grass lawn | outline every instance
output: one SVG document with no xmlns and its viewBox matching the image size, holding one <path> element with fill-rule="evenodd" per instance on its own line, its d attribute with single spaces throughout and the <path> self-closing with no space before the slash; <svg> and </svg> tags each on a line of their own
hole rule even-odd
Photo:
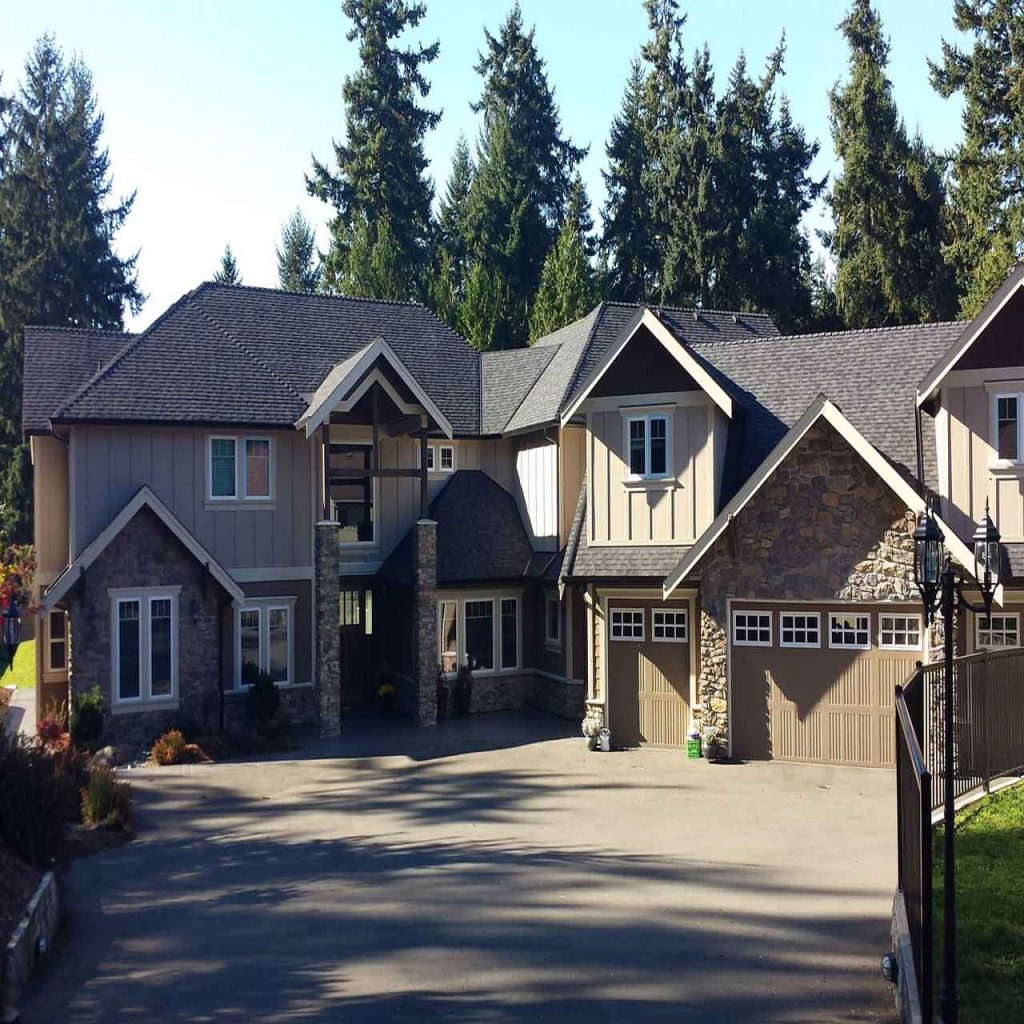
<svg viewBox="0 0 1024 1024">
<path fill-rule="evenodd" d="M 957 816 L 956 841 L 957 859 L 957 937 L 962 1024 L 986 1024 L 997 1021 L 1024 1021 L 1024 782 L 998 792 L 961 811 Z M 936 962 L 935 1006 L 939 1005 L 941 966 L 942 888 L 942 827 L 938 827 L 934 837 L 934 907 Z"/>
<path fill-rule="evenodd" d="M 6 651 L 0 648 L 0 685 L 9 685 L 13 684 L 18 688 L 31 688 L 35 686 L 35 654 L 36 640 L 22 641 L 16 649 L 13 666 L 8 663 Z"/>
</svg>

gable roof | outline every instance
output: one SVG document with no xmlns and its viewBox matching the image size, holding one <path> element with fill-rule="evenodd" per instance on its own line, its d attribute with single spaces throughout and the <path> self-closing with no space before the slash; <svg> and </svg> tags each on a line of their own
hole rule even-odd
<svg viewBox="0 0 1024 1024">
<path fill-rule="evenodd" d="M 702 558 L 745 506 L 754 496 L 817 421 L 822 418 L 831 425 L 914 513 L 925 512 L 926 502 L 915 489 L 843 414 L 841 410 L 824 394 L 820 394 L 774 448 L 755 473 L 748 479 L 664 581 L 663 592 L 666 599 L 697 566 Z M 971 551 L 942 520 L 935 517 L 950 552 L 963 568 L 973 574 L 974 562 Z M 1001 604 L 1001 592 L 997 597 L 997 603 Z"/>
<path fill-rule="evenodd" d="M 245 596 L 243 590 L 202 544 L 190 532 L 149 487 L 144 484 L 96 538 L 71 562 L 43 594 L 41 604 L 43 611 L 50 611 L 79 580 L 86 569 L 95 562 L 117 536 L 143 507 L 150 509 L 182 544 L 207 570 L 234 600 L 243 601 Z"/>
<path fill-rule="evenodd" d="M 533 396 L 538 381 L 559 350 L 557 346 L 536 346 L 523 350 L 499 350 L 481 353 L 482 416 L 481 433 L 496 434 L 504 432 L 522 405 Z"/>
</svg>

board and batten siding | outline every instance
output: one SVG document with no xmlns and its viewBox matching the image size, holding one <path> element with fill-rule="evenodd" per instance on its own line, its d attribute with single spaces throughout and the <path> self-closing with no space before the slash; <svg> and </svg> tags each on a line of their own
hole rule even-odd
<svg viewBox="0 0 1024 1024">
<path fill-rule="evenodd" d="M 537 549 L 556 549 L 558 534 L 558 445 L 543 439 L 522 445 L 515 454 L 517 483 L 526 525 L 533 545 Z"/>
<path fill-rule="evenodd" d="M 30 440 L 30 449 L 33 468 L 34 532 L 36 563 L 36 582 L 44 586 L 50 583 L 68 562 L 69 539 L 68 528 L 68 449 L 63 442 L 52 436 L 33 436 Z"/>
<path fill-rule="evenodd" d="M 311 442 L 295 431 L 221 431 L 133 426 L 129 428 L 73 427 L 70 442 L 72 500 L 71 557 L 75 557 L 99 534 L 143 485 L 148 485 L 204 547 L 228 570 L 311 566 L 314 521 Z M 256 504 L 207 502 L 207 438 L 212 434 L 271 437 L 273 441 L 273 498 L 263 509 Z"/>
<path fill-rule="evenodd" d="M 708 400 L 676 405 L 671 411 L 671 454 L 673 478 L 667 481 L 627 482 L 625 425 L 630 406 L 641 403 L 624 400 L 622 409 L 588 411 L 587 467 L 590 484 L 587 495 L 589 544 L 676 544 L 692 542 L 713 521 L 724 449 L 724 426 L 715 422 L 721 415 Z"/>
</svg>

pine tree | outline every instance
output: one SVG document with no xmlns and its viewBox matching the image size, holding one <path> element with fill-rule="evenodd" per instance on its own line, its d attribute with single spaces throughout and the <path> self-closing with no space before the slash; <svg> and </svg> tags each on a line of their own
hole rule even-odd
<svg viewBox="0 0 1024 1024">
<path fill-rule="evenodd" d="M 238 270 L 237 263 L 230 244 L 226 244 L 218 270 L 213 275 L 212 279 L 215 283 L 236 286 L 242 284 L 242 278 Z"/>
<path fill-rule="evenodd" d="M 1018 0 L 954 0 L 954 28 L 974 38 L 969 50 L 943 40 L 941 62 L 929 62 L 933 87 L 946 99 L 958 92 L 964 101 L 962 141 L 952 154 L 951 235 L 945 253 L 954 270 L 962 297 L 961 314 L 973 317 L 1024 251 L 1024 102 L 1021 91 L 1024 63 L 1024 13 Z"/>
<path fill-rule="evenodd" d="M 574 180 L 570 202 L 560 234 L 544 265 L 541 283 L 531 314 L 530 323 L 531 342 L 536 340 L 584 316 L 593 306 L 595 299 L 595 277 L 588 250 L 593 249 L 590 235 L 593 225 L 589 210 L 589 203 L 581 177 L 577 174 Z"/>
<path fill-rule="evenodd" d="M 475 274 L 474 290 L 482 289 L 490 299 L 486 314 L 479 314 L 470 303 L 463 303 L 466 333 L 473 339 L 491 338 L 488 344 L 509 347 L 525 344 L 527 332 L 526 312 L 540 282 L 544 261 L 558 233 L 570 195 L 572 171 L 586 152 L 572 145 L 563 135 L 554 95 L 535 45 L 533 29 L 525 32 L 520 8 L 517 3 L 496 36 L 485 32 L 486 46 L 475 68 L 484 80 L 481 100 L 472 108 L 483 115 L 483 127 L 478 147 L 478 169 L 469 192 L 467 220 L 470 259 L 481 268 Z M 485 316 L 480 325 L 472 322 L 479 315 Z"/>
<path fill-rule="evenodd" d="M 835 228 L 826 237 L 837 263 L 836 292 L 839 315 L 850 328 L 945 318 L 955 306 L 955 297 L 941 253 L 944 197 L 935 158 L 920 144 L 911 145 L 893 100 L 891 84 L 885 75 L 890 47 L 882 35 L 880 19 L 868 0 L 856 0 L 840 27 L 850 47 L 850 78 L 846 84 L 839 83 L 830 91 L 831 122 L 834 144 L 843 167 L 828 197 Z"/>
<path fill-rule="evenodd" d="M 601 242 L 602 252 L 608 263 L 607 286 L 610 297 L 625 301 L 645 302 L 657 278 L 658 263 L 648 177 L 650 159 L 644 119 L 644 71 L 640 61 L 633 61 L 619 114 L 613 121 L 606 150 L 609 170 L 601 172 L 607 191 L 607 200 L 602 209 L 603 228 Z"/>
<path fill-rule="evenodd" d="M 337 172 L 316 160 L 306 180 L 308 191 L 333 206 L 335 214 L 330 224 L 331 243 L 322 274 L 326 289 L 337 290 L 355 279 L 368 285 L 378 277 L 366 274 L 366 254 L 377 248 L 393 264 L 385 276 L 404 299 L 416 293 L 428 255 L 433 190 L 424 149 L 425 134 L 437 124 L 441 115 L 419 105 L 430 90 L 423 71 L 438 55 L 439 44 L 402 48 L 395 41 L 408 29 L 415 29 L 425 15 L 425 4 L 409 0 L 343 0 L 342 11 L 353 24 L 346 38 L 358 42 L 360 69 L 345 79 L 342 92 L 346 123 L 346 143 L 334 143 Z M 357 255 L 364 265 L 352 272 L 346 266 L 352 246 L 362 246 Z"/>
<path fill-rule="evenodd" d="M 401 247 L 385 216 L 372 224 L 362 219 L 355 225 L 349 241 L 349 250 L 339 291 L 348 296 L 402 301 L 408 297 L 408 280 Z"/>
<path fill-rule="evenodd" d="M 298 208 L 282 227 L 281 246 L 275 249 L 277 259 L 279 284 L 282 289 L 297 292 L 312 292 L 318 290 L 321 274 L 313 230 Z"/>
<path fill-rule="evenodd" d="M 24 328 L 26 324 L 78 326 L 122 330 L 125 308 L 137 313 L 145 299 L 137 284 L 136 257 L 120 258 L 113 249 L 114 239 L 131 211 L 135 194 L 113 201 L 108 153 L 102 146 L 103 121 L 88 68 L 77 58 L 68 63 L 51 36 L 39 39 L 26 63 L 23 83 L 18 94 L 3 101 L 0 125 L 0 535 L 7 541 L 31 541 L 30 472 L 26 449 L 21 443 L 21 404 Z"/>
</svg>

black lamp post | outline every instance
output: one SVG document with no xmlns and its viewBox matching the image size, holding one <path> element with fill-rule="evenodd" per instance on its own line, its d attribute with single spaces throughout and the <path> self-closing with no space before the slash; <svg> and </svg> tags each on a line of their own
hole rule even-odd
<svg viewBox="0 0 1024 1024">
<path fill-rule="evenodd" d="M 991 519 L 987 501 L 985 515 L 974 536 L 975 579 L 981 591 L 982 605 L 971 604 L 963 595 L 964 580 L 956 575 L 950 557 L 944 553 L 941 533 L 933 516 L 927 510 L 921 517 L 914 534 L 915 554 L 915 580 L 921 593 L 927 621 L 931 622 L 937 607 L 943 616 L 945 717 L 944 722 L 944 864 L 943 967 L 940 999 L 942 1024 L 957 1024 L 959 1012 L 956 961 L 955 855 L 954 842 L 955 814 L 954 765 L 954 681 L 953 666 L 954 646 L 953 627 L 954 611 L 959 606 L 989 617 L 995 592 L 998 586 L 1000 565 L 1000 534 Z"/>
<path fill-rule="evenodd" d="M 14 656 L 20 640 L 22 616 L 20 608 L 13 594 L 9 599 L 3 614 L 3 623 L 4 641 L 9 663 L 13 663 Z"/>
</svg>

